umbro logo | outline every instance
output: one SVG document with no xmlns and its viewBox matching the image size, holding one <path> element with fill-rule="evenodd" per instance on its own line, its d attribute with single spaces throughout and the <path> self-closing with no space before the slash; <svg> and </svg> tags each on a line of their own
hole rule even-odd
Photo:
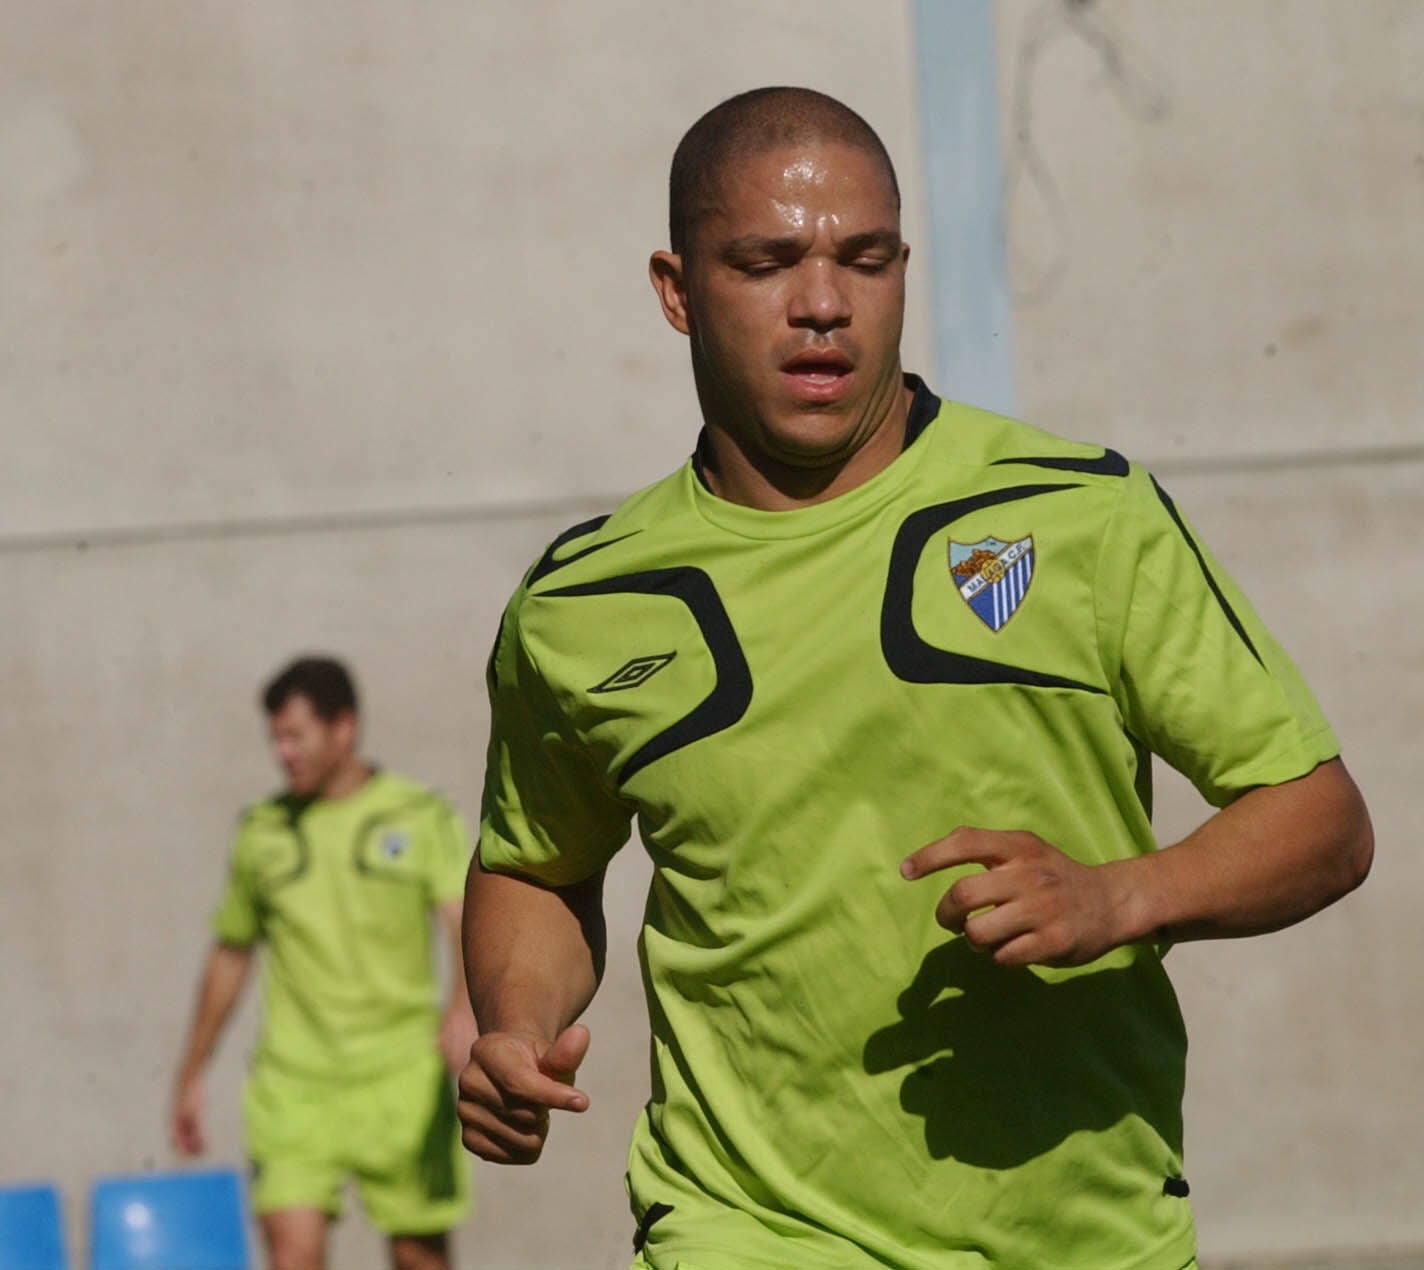
<svg viewBox="0 0 1424 1270">
<path fill-rule="evenodd" d="M 600 683 L 588 689 L 589 693 L 607 693 L 639 687 L 675 659 L 676 652 L 669 653 L 637 657 L 629 661 Z"/>
</svg>

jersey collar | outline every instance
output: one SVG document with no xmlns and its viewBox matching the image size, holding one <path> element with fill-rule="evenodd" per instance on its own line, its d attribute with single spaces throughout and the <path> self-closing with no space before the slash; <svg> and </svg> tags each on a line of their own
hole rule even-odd
<svg viewBox="0 0 1424 1270">
<path fill-rule="evenodd" d="M 696 509 L 705 520 L 746 537 L 764 539 L 804 537 L 841 523 L 874 506 L 894 492 L 917 464 L 913 458 L 927 447 L 914 445 L 941 411 L 942 402 L 917 375 L 906 373 L 903 380 L 913 395 L 906 421 L 904 448 L 893 462 L 861 485 L 827 501 L 791 510 L 768 511 L 735 504 L 712 493 L 706 481 L 703 462 L 707 445 L 705 426 L 699 436 L 697 447 L 684 470 L 690 495 Z"/>
</svg>

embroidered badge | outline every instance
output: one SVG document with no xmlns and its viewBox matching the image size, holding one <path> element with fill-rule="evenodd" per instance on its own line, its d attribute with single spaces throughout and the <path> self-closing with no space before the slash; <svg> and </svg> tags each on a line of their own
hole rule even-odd
<svg viewBox="0 0 1424 1270">
<path fill-rule="evenodd" d="M 379 850 L 382 857 L 388 860 L 393 860 L 404 853 L 409 843 L 409 836 L 406 832 L 399 830 L 391 830 L 383 833 L 380 840 Z"/>
<path fill-rule="evenodd" d="M 999 631 L 1022 603 L 1032 578 L 1034 569 L 1034 549 L 1032 536 L 1026 536 L 1012 542 L 989 537 L 971 545 L 949 541 L 949 568 L 955 584 L 973 612 L 993 631 Z"/>
</svg>

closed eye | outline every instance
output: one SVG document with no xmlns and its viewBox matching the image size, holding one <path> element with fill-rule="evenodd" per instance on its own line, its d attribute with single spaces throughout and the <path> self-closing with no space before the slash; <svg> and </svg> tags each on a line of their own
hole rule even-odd
<svg viewBox="0 0 1424 1270">
<path fill-rule="evenodd" d="M 874 256 L 860 256 L 850 261 L 850 267 L 865 273 L 879 273 L 890 267 L 894 257 Z"/>
<path fill-rule="evenodd" d="M 850 267 L 865 273 L 878 273 L 883 271 L 903 255 L 903 244 L 897 230 L 886 228 L 855 235 L 841 244 L 840 259 Z"/>
<path fill-rule="evenodd" d="M 804 254 L 805 244 L 793 237 L 777 238 L 755 235 L 750 235 L 728 244 L 722 255 L 723 261 L 737 271 L 747 276 L 766 276 L 796 263 Z"/>
</svg>

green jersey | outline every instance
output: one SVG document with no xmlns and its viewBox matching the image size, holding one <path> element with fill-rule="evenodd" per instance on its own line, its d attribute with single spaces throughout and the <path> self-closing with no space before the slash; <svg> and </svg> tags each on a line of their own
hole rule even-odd
<svg viewBox="0 0 1424 1270">
<path fill-rule="evenodd" d="M 1112 452 L 1062 441 L 1015 421 L 937 399 L 918 383 L 905 452 L 874 478 L 831 502 L 768 513 L 716 499 L 699 479 L 697 461 L 553 544 L 510 602 L 490 667 L 493 725 L 479 849 L 487 866 L 563 886 L 601 870 L 636 823 L 655 867 L 640 945 L 652 1025 L 652 1093 L 630 1147 L 629 1186 L 649 1264 L 723 1270 L 853 1267 L 1183 1267 L 1195 1248 L 1180 1154 L 1185 1032 L 1157 947 L 1126 946 L 1081 969 L 999 968 L 935 924 L 934 907 L 957 873 L 908 884 L 897 871 L 903 856 L 959 825 L 1032 831 L 1089 865 L 1151 852 L 1149 750 L 1162 754 L 1218 806 L 1251 787 L 1301 777 L 1338 747 L 1297 673 L 1150 475 Z"/>
<path fill-rule="evenodd" d="M 431 907 L 461 897 L 470 851 L 468 827 L 439 795 L 401 776 L 377 770 L 357 791 L 342 799 L 305 801 L 280 796 L 247 809 L 235 837 L 226 892 L 212 922 L 218 939 L 238 946 L 266 941 L 264 1020 L 256 1060 L 296 1074 L 347 1079 L 387 1071 L 432 1046 L 438 1020 L 431 942 Z"/>
</svg>

